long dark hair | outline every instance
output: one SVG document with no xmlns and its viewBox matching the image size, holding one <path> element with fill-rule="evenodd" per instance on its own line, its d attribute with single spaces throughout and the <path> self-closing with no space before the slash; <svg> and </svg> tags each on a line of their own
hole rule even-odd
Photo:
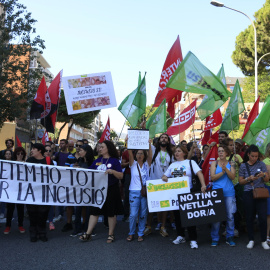
<svg viewBox="0 0 270 270">
<path fill-rule="evenodd" d="M 160 151 L 161 151 L 161 147 L 159 142 L 161 137 L 161 136 L 166 135 L 168 138 L 168 143 L 166 147 L 166 149 L 170 157 L 170 164 L 171 162 L 171 161 L 173 154 L 170 143 L 170 139 L 168 134 L 164 133 L 159 136 L 157 145 L 155 151 L 152 161 L 153 164 L 155 161 L 155 159 Z"/>
<path fill-rule="evenodd" d="M 93 163 L 94 159 L 94 153 L 92 147 L 89 145 L 84 144 L 84 146 L 83 144 L 80 148 L 84 150 L 85 152 L 86 150 L 85 158 L 86 162 L 88 165 L 89 166 Z"/>
<path fill-rule="evenodd" d="M 115 158 L 119 159 L 117 158 L 119 158 L 118 152 L 114 144 L 113 143 L 113 142 L 106 140 L 102 142 L 102 143 L 106 144 L 108 151 L 109 156 Z"/>
<path fill-rule="evenodd" d="M 248 156 L 251 152 L 255 152 L 259 153 L 259 155 L 258 159 L 260 158 L 260 154 L 259 149 L 256 145 L 252 144 L 253 145 L 250 145 L 248 149 L 246 151 L 244 155 L 243 162 L 244 163 L 248 162 L 249 160 L 249 156 Z"/>
<path fill-rule="evenodd" d="M 23 159 L 21 160 L 25 160 L 26 154 L 26 152 L 24 148 L 22 147 L 16 147 L 13 154 L 12 159 L 12 160 L 16 161 L 17 159 L 17 153 L 22 152 L 23 154 Z"/>
</svg>

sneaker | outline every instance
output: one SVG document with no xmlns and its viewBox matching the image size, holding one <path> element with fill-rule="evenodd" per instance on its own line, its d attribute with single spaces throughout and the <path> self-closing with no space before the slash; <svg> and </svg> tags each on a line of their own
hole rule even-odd
<svg viewBox="0 0 270 270">
<path fill-rule="evenodd" d="M 232 247 L 235 247 L 236 246 L 235 242 L 234 242 L 232 237 L 230 237 L 226 239 L 226 243 Z"/>
<path fill-rule="evenodd" d="M 2 218 L 1 220 L 0 218 L 0 223 L 6 223 L 6 218 Z"/>
<path fill-rule="evenodd" d="M 176 230 L 176 225 L 173 221 L 173 223 L 171 223 L 171 226 L 173 230 Z"/>
<path fill-rule="evenodd" d="M 236 229 L 234 229 L 234 237 L 238 238 L 239 236 L 239 231 Z"/>
<path fill-rule="evenodd" d="M 82 235 L 82 232 L 80 231 L 75 231 L 77 230 L 73 231 L 70 235 L 72 237 L 74 237 Z"/>
<path fill-rule="evenodd" d="M 158 223 L 155 229 L 157 231 L 159 231 L 161 227 L 162 224 L 160 223 Z"/>
<path fill-rule="evenodd" d="M 54 226 L 53 222 L 49 222 L 49 229 L 50 231 L 55 230 L 55 226 Z"/>
<path fill-rule="evenodd" d="M 190 241 L 191 250 L 192 249 L 198 249 L 198 246 L 197 241 Z"/>
<path fill-rule="evenodd" d="M 62 215 L 59 215 L 53 219 L 53 222 L 56 222 L 61 220 L 62 219 Z"/>
<path fill-rule="evenodd" d="M 185 238 L 181 236 L 177 236 L 177 238 L 171 243 L 178 245 L 176 244 L 181 244 L 186 242 Z"/>
<path fill-rule="evenodd" d="M 248 249 L 252 249 L 254 246 L 254 241 L 251 240 L 251 242 L 250 240 L 247 246 Z"/>
<path fill-rule="evenodd" d="M 216 247 L 218 245 L 218 241 L 212 241 L 211 245 L 212 247 Z"/>
<path fill-rule="evenodd" d="M 150 226 L 146 226 L 143 233 L 144 233 L 145 237 L 146 236 L 152 233 L 152 230 Z"/>
<path fill-rule="evenodd" d="M 10 227 L 6 227 L 4 231 L 4 234 L 9 234 L 10 232 L 11 227 L 10 229 Z"/>
<path fill-rule="evenodd" d="M 19 226 L 18 228 L 20 233 L 25 233 L 25 230 L 23 226 Z"/>
<path fill-rule="evenodd" d="M 269 244 L 268 246 L 267 241 L 261 243 L 262 247 L 266 250 L 270 249 Z"/>
<path fill-rule="evenodd" d="M 164 237 L 170 236 L 169 235 L 167 232 L 165 227 L 161 227 L 160 230 L 160 234 Z"/>
<path fill-rule="evenodd" d="M 73 228 L 71 223 L 66 223 L 63 227 L 61 231 L 64 232 L 66 232 L 72 230 Z"/>
</svg>

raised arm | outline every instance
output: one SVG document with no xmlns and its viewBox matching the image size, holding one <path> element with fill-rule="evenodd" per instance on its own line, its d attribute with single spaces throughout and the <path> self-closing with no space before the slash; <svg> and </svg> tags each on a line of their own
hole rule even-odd
<svg viewBox="0 0 270 270">
<path fill-rule="evenodd" d="M 152 150 L 151 141 L 149 138 L 149 149 L 147 158 L 147 162 L 149 166 L 151 166 L 152 160 Z"/>
</svg>

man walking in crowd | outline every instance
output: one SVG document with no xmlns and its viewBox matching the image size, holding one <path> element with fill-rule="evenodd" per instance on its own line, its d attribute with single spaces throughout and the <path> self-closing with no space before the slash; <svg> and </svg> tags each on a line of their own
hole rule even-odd
<svg viewBox="0 0 270 270">
<path fill-rule="evenodd" d="M 170 139 L 168 135 L 164 133 L 160 135 L 157 145 L 157 147 L 152 146 L 152 151 L 153 155 L 151 168 L 150 171 L 150 178 L 151 180 L 160 179 L 171 163 L 173 158 L 173 155 L 170 144 Z M 167 237 L 168 235 L 165 225 L 166 225 L 167 212 L 165 211 L 158 213 L 158 215 L 160 221 L 157 226 L 156 230 L 159 230 L 160 234 L 164 237 Z M 148 235 L 152 232 L 151 227 L 151 225 L 153 214 L 149 212 L 147 220 L 147 225 L 144 232 L 144 235 Z"/>
</svg>

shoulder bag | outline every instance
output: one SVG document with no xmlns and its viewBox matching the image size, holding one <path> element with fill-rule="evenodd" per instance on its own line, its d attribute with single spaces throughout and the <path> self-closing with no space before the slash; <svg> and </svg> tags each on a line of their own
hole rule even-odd
<svg viewBox="0 0 270 270">
<path fill-rule="evenodd" d="M 191 179 L 192 177 L 192 184 L 193 186 L 192 191 L 195 192 L 201 191 L 201 184 L 199 179 L 197 175 L 194 173 L 191 160 L 189 160 L 190 168 L 192 174 Z"/>
<path fill-rule="evenodd" d="M 256 199 L 265 199 L 269 198 L 269 192 L 267 188 L 263 187 L 254 188 L 254 184 L 252 181 L 251 184 L 253 191 L 253 198 Z M 249 167 L 247 163 L 245 163 L 245 164 L 249 177 L 251 174 Z"/>
<path fill-rule="evenodd" d="M 143 185 L 141 174 L 138 163 L 137 162 L 137 167 L 139 174 L 141 185 L 141 196 L 143 197 L 147 197 L 146 185 Z"/>
</svg>

